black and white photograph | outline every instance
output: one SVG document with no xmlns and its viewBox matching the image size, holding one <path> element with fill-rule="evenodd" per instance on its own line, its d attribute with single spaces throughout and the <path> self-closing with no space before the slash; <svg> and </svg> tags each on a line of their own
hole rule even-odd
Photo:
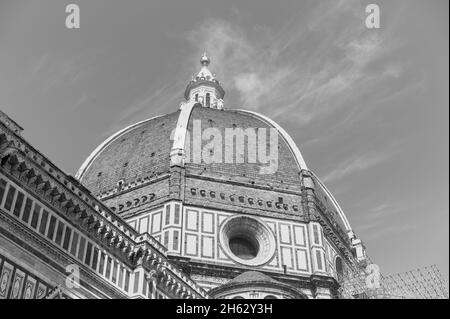
<svg viewBox="0 0 450 319">
<path fill-rule="evenodd" d="M 16 299 L 159 299 L 142 304 L 181 318 L 241 318 L 280 317 L 285 304 L 292 311 L 308 302 L 294 299 L 348 299 L 449 299 L 449 0 L 127 0 L 0 0 L 0 308 Z"/>
</svg>

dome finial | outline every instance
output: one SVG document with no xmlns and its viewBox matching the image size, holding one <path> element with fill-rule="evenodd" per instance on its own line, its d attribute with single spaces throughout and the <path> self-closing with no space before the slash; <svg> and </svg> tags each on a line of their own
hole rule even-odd
<svg viewBox="0 0 450 319">
<path fill-rule="evenodd" d="M 200 60 L 202 66 L 208 66 L 210 63 L 210 58 L 208 57 L 206 49 L 205 50 Z"/>
</svg>

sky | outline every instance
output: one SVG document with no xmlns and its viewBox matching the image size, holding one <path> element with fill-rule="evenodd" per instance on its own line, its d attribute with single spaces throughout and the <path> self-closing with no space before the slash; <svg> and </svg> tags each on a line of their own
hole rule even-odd
<svg viewBox="0 0 450 319">
<path fill-rule="evenodd" d="M 161 0 L 151 1 L 73 0 L 80 8 L 80 29 L 67 29 L 65 7 L 70 1 L 46 0 L 0 0 L 0 108 L 24 128 L 24 137 L 63 170 L 73 175 L 92 150 L 114 132 L 143 119 L 177 110 L 188 82 L 199 69 L 199 58 L 205 48 L 211 57 L 210 68 L 226 90 L 225 108 L 241 108 L 259 112 L 275 120 L 290 134 L 299 147 L 309 168 L 317 174 L 336 197 L 356 233 L 364 242 L 371 258 L 385 274 L 396 273 L 436 264 L 447 279 L 449 275 L 449 101 L 448 0 L 442 0 L 356 0 L 251 0 L 214 1 L 210 0 Z M 365 8 L 370 2 L 380 6 L 381 20 L 380 29 L 367 29 Z"/>
</svg>

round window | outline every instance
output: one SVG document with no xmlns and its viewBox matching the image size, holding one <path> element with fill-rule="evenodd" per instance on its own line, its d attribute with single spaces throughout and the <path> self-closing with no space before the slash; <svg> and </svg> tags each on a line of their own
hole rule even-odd
<svg viewBox="0 0 450 319">
<path fill-rule="evenodd" d="M 229 239 L 229 246 L 232 253 L 236 256 L 240 258 L 248 260 L 256 257 L 258 253 L 259 249 L 258 242 L 251 238 L 247 239 L 242 236 L 238 236 Z"/>
<path fill-rule="evenodd" d="M 221 229 L 221 242 L 222 246 L 229 257 L 238 262 L 247 265 L 252 265 L 254 266 L 263 264 L 267 262 L 273 257 L 275 250 L 275 242 L 274 237 L 270 229 L 257 219 L 253 217 L 245 216 L 235 216 L 225 221 Z"/>
</svg>

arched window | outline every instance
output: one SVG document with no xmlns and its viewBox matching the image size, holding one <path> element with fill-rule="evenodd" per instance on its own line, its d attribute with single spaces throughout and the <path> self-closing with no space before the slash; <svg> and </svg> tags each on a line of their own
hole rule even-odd
<svg viewBox="0 0 450 319">
<path fill-rule="evenodd" d="M 198 102 L 198 94 L 199 93 L 195 94 L 195 101 Z"/>
<path fill-rule="evenodd" d="M 335 268 L 338 280 L 339 281 L 341 281 L 344 277 L 344 270 L 342 260 L 340 257 L 337 257 L 335 261 Z"/>
<path fill-rule="evenodd" d="M 267 295 L 263 298 L 266 299 L 279 299 L 273 295 Z"/>
<path fill-rule="evenodd" d="M 210 93 L 207 93 L 206 96 L 206 107 L 210 107 Z"/>
<path fill-rule="evenodd" d="M 245 299 L 241 296 L 236 296 L 231 299 Z"/>
</svg>

